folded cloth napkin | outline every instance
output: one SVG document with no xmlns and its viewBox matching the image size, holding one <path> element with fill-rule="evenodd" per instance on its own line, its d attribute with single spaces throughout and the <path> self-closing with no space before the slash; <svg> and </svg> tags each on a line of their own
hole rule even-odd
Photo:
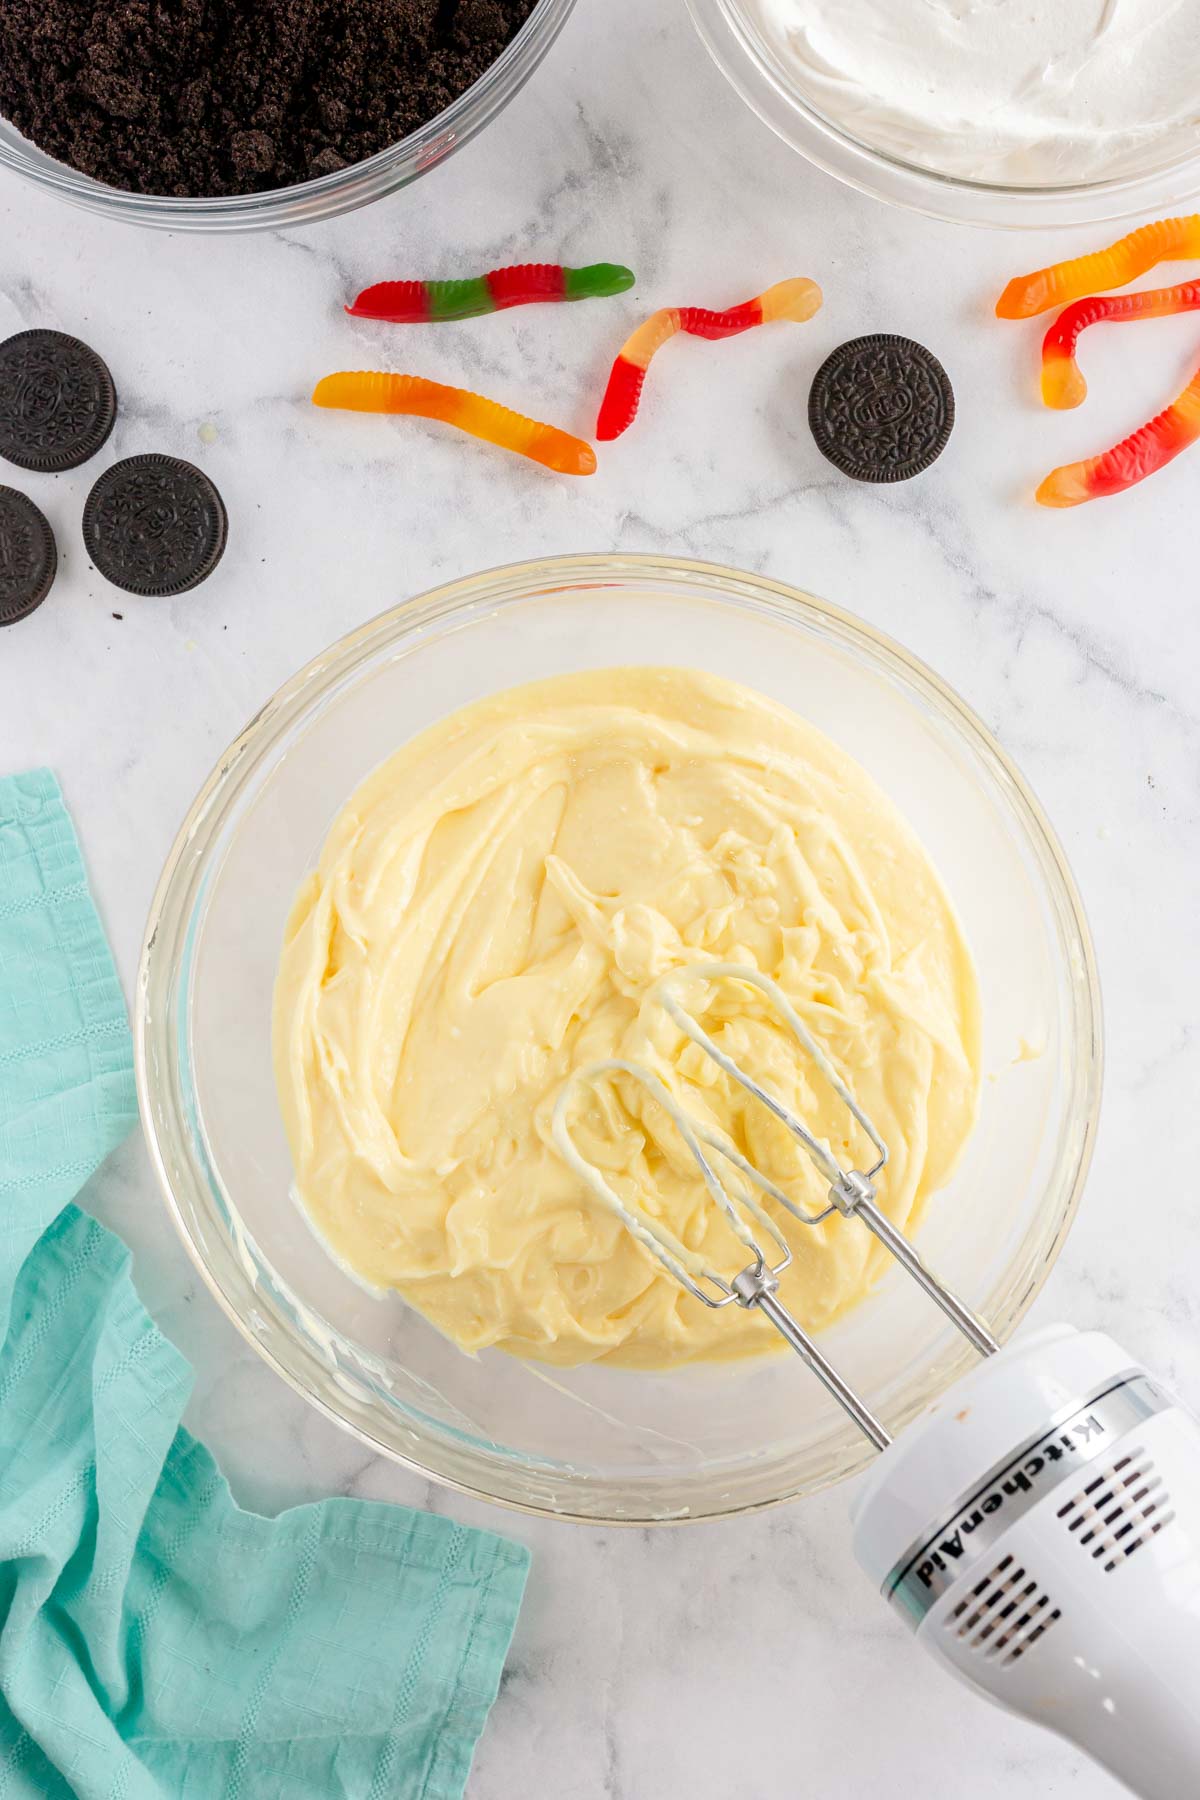
<svg viewBox="0 0 1200 1800">
<path fill-rule="evenodd" d="M 0 781 L 0 1797 L 91 1800 L 458 1800 L 497 1685 L 526 1580 L 527 1552 L 505 1540 L 398 1507 L 335 1498 L 267 1519 L 240 1510 L 208 1451 L 179 1426 L 192 1372 L 140 1306 L 123 1244 L 71 1201 L 137 1118 L 130 1039 L 120 987 L 89 892 L 74 832 L 53 776 L 44 770 Z"/>
</svg>

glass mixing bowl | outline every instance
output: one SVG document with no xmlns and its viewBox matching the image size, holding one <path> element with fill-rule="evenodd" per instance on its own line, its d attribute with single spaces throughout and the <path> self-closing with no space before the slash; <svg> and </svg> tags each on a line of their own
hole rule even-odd
<svg viewBox="0 0 1200 1800">
<path fill-rule="evenodd" d="M 259 230 L 306 224 L 351 211 L 410 183 L 476 135 L 506 106 L 537 67 L 569 15 L 576 0 L 541 0 L 497 60 L 441 114 L 396 144 L 332 174 L 284 188 L 249 195 L 209 198 L 180 198 L 129 193 L 98 182 L 46 156 L 0 117 L 0 167 L 71 203 L 116 220 L 176 231 L 218 232 Z"/>
<path fill-rule="evenodd" d="M 1099 1002 L 1088 928 L 1060 847 L 1021 778 L 964 703 L 903 650 L 836 608 L 778 583 L 703 563 L 602 554 L 545 559 L 470 577 L 403 604 L 337 643 L 282 688 L 223 756 L 184 821 L 155 894 L 138 980 L 135 1038 L 141 1108 L 153 1161 L 184 1241 L 223 1308 L 255 1347 L 300 1393 L 371 1446 L 455 1488 L 532 1511 L 593 1521 L 668 1521 L 737 1513 L 807 1493 L 857 1469 L 867 1445 L 794 1355 L 655 1375 L 598 1367 L 548 1371 L 494 1351 L 469 1358 L 395 1296 L 373 1297 L 322 1249 L 289 1196 L 290 1162 L 275 1097 L 270 1049 L 271 993 L 286 913 L 335 816 L 358 781 L 409 736 L 452 710 L 500 688 L 584 667 L 642 663 L 688 664 L 740 680 L 789 705 L 854 753 L 909 818 L 944 875 L 978 962 L 984 1022 L 985 1075 L 979 1122 L 953 1182 L 933 1199 L 917 1237 L 935 1269 L 1006 1338 L 1038 1291 L 1064 1239 L 1080 1194 L 1097 1119 L 1101 1057 Z M 973 1355 L 900 1269 L 889 1271 L 866 1301 L 821 1337 L 825 1348 L 878 1414 L 896 1428 L 970 1365 Z"/>
<path fill-rule="evenodd" d="M 740 96 L 777 135 L 815 165 L 848 184 L 879 199 L 953 222 L 1022 229 L 1089 224 L 1134 215 L 1165 211 L 1200 193 L 1200 156 L 1195 149 L 1145 172 L 1116 179 L 1047 186 L 1006 185 L 939 174 L 879 151 L 827 117 L 803 96 L 777 49 L 748 14 L 741 0 L 687 0 L 692 19 L 711 57 Z"/>
</svg>

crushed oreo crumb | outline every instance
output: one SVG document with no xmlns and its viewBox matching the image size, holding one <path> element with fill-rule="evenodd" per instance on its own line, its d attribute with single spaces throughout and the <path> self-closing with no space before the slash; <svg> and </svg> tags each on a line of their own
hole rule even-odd
<svg viewBox="0 0 1200 1800">
<path fill-rule="evenodd" d="M 47 154 L 108 185 L 138 193 L 185 197 L 222 196 L 264 191 L 324 175 L 377 153 L 435 117 L 487 70 L 531 13 L 537 0 L 173 0 L 2 0 L 0 7 L 0 113 Z"/>
</svg>

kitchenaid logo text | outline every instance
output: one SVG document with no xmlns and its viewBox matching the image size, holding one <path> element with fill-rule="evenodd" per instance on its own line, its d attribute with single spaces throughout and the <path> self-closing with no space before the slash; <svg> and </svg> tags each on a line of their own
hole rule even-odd
<svg viewBox="0 0 1200 1800">
<path fill-rule="evenodd" d="M 1091 1447 L 1109 1435 L 1107 1427 L 1091 1412 L 1071 1422 L 1063 1431 L 1043 1441 L 1003 1472 L 986 1492 L 974 1499 L 936 1544 L 929 1544 L 914 1572 L 926 1590 L 932 1588 L 936 1578 L 971 1551 L 971 1538 L 984 1522 L 1014 1500 L 1036 1496 L 1039 1487 L 1052 1488 L 1064 1473 L 1056 1466 L 1067 1458 L 1078 1457 L 1082 1450 L 1091 1455 Z"/>
<path fill-rule="evenodd" d="M 883 1584 L 883 1595 L 915 1630 L 933 1607 L 964 1582 L 975 1563 L 996 1555 L 996 1546 L 1026 1512 L 1046 1502 L 1060 1482 L 1068 1491 L 1080 1482 L 1083 1469 L 1112 1457 L 1116 1440 L 1174 1404 L 1140 1369 L 1130 1369 L 1048 1423 L 1043 1433 L 1012 1449 L 1007 1460 L 979 1478 L 979 1485 L 969 1499 L 957 1501 L 943 1524 L 912 1544 Z"/>
</svg>

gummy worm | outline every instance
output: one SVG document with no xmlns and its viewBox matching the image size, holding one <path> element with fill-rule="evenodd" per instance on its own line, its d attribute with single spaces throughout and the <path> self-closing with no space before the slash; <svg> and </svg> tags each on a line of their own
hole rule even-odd
<svg viewBox="0 0 1200 1800">
<path fill-rule="evenodd" d="M 596 455 L 591 445 L 554 427 L 523 416 L 486 397 L 412 375 L 359 371 L 330 374 L 319 381 L 311 397 L 316 406 L 376 413 L 405 414 L 447 423 L 473 436 L 506 449 L 562 474 L 589 475 L 596 471 Z"/>
<path fill-rule="evenodd" d="M 1010 281 L 996 305 L 997 317 L 1020 320 L 1099 291 L 1123 286 L 1144 274 L 1160 262 L 1200 257 L 1200 215 L 1158 221 L 1142 226 L 1101 251 L 1056 264 Z"/>
<path fill-rule="evenodd" d="M 676 333 L 682 332 L 708 339 L 721 339 L 776 320 L 804 321 L 813 316 L 823 302 L 820 288 L 808 278 L 794 278 L 778 283 L 753 299 L 720 313 L 702 308 L 663 308 L 651 315 L 624 344 L 613 365 L 599 414 L 595 435 L 602 441 L 616 439 L 631 425 L 636 415 L 648 367 L 655 353 Z"/>
<path fill-rule="evenodd" d="M 1070 507 L 1092 499 L 1116 494 L 1153 474 L 1200 437 L 1200 370 L 1171 405 L 1112 449 L 1096 457 L 1057 468 L 1041 484 L 1035 497 L 1040 504 L 1052 507 Z"/>
<path fill-rule="evenodd" d="M 1118 296 L 1092 296 L 1069 305 L 1046 334 L 1042 352 L 1042 396 L 1046 406 L 1063 409 L 1078 406 L 1087 394 L 1087 385 L 1074 356 L 1078 339 L 1084 328 L 1104 320 L 1123 321 L 1161 317 L 1200 309 L 1200 282 L 1194 281 L 1172 287 Z"/>
<path fill-rule="evenodd" d="M 619 264 L 598 263 L 577 269 L 547 264 L 528 264 L 502 268 L 477 277 L 427 282 L 414 280 L 384 281 L 364 289 L 346 310 L 349 315 L 398 323 L 439 322 L 468 318 L 519 305 L 614 296 L 634 286 L 634 273 Z"/>
</svg>

